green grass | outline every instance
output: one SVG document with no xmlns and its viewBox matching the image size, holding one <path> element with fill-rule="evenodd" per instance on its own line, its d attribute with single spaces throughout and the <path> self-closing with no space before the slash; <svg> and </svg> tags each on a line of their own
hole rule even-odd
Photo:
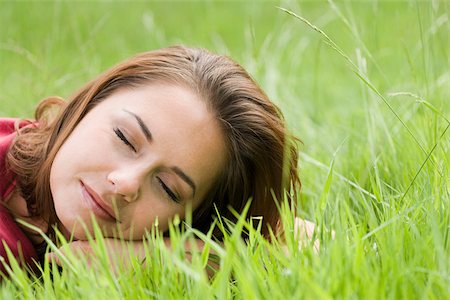
<svg viewBox="0 0 450 300">
<path fill-rule="evenodd" d="M 246 67 L 284 112 L 290 128 L 302 141 L 300 172 L 303 184 L 299 214 L 317 223 L 322 230 L 319 253 L 309 244 L 298 250 L 292 235 L 288 235 L 285 247 L 268 243 L 252 230 L 247 245 L 236 237 L 246 223 L 239 223 L 221 247 L 203 237 L 221 258 L 221 268 L 210 281 L 204 272 L 205 253 L 194 254 L 191 263 L 184 258 L 183 241 L 191 239 L 194 233 L 190 229 L 183 233 L 173 230 L 173 251 L 168 251 L 157 234 L 149 235 L 148 250 L 145 268 L 135 259 L 131 269 L 115 275 L 110 272 L 100 246 L 98 267 L 88 268 L 82 260 L 69 257 L 70 265 L 50 278 L 51 265 L 44 265 L 42 278 L 33 279 L 16 270 L 11 278 L 1 283 L 0 298 L 51 299 L 71 298 L 120 299 L 154 298 L 161 299 L 186 298 L 299 299 L 419 298 L 442 299 L 450 298 L 450 218 L 449 130 L 450 108 L 449 2 L 443 1 L 295 1 L 125 2 L 0 2 L 0 116 L 31 117 L 38 99 L 51 95 L 68 96 L 82 84 L 113 64 L 134 53 L 178 43 L 203 47 L 232 56 Z M 291 228 L 292 213 L 284 212 L 286 227 Z M 329 229 L 335 230 L 336 238 L 331 240 Z"/>
</svg>

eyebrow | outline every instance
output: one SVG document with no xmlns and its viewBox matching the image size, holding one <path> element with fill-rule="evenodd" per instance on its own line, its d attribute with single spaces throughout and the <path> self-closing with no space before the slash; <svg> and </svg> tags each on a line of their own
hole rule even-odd
<svg viewBox="0 0 450 300">
<path fill-rule="evenodd" d="M 149 142 L 153 140 L 152 135 L 149 129 L 144 122 L 141 117 L 134 113 L 125 109 L 123 109 L 123 111 L 133 116 L 134 117 L 146 138 Z M 195 195 L 196 189 L 196 185 L 192 179 L 184 172 L 179 168 L 177 167 L 171 167 L 170 169 L 175 173 L 192 188 L 193 192 L 193 198 Z"/>
<path fill-rule="evenodd" d="M 152 135 L 150 131 L 146 125 L 143 121 L 141 117 L 134 113 L 125 109 L 123 110 L 125 112 L 133 116 L 137 122 L 142 131 L 146 138 L 148 142 L 152 141 Z"/>
<path fill-rule="evenodd" d="M 191 187 L 193 191 L 193 197 L 195 196 L 196 188 L 196 186 L 193 180 L 179 168 L 177 167 L 171 167 L 170 169 L 175 173 Z"/>
</svg>

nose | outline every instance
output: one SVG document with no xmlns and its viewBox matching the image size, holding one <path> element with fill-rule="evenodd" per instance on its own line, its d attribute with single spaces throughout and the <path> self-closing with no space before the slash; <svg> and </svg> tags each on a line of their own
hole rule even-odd
<svg viewBox="0 0 450 300">
<path fill-rule="evenodd" d="M 140 195 L 143 182 L 145 179 L 145 175 L 140 171 L 130 167 L 112 171 L 108 174 L 107 179 L 113 186 L 114 193 L 122 197 L 125 201 L 129 202 L 133 202 L 137 200 Z"/>
</svg>

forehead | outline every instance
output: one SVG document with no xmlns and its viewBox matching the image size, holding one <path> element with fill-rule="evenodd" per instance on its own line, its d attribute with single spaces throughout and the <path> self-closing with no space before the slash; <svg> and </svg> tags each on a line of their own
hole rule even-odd
<svg viewBox="0 0 450 300">
<path fill-rule="evenodd" d="M 152 84 L 135 88 L 125 89 L 116 92 L 98 105 L 95 110 L 109 118 L 134 118 L 123 111 L 129 111 L 139 116 L 151 132 L 152 140 L 148 147 L 148 151 L 152 154 L 159 157 L 164 164 L 169 167 L 175 166 L 181 169 L 193 179 L 197 186 L 196 200 L 204 197 L 225 165 L 226 150 L 222 131 L 218 120 L 208 107 L 205 101 L 190 89 L 182 86 L 163 84 Z"/>
</svg>

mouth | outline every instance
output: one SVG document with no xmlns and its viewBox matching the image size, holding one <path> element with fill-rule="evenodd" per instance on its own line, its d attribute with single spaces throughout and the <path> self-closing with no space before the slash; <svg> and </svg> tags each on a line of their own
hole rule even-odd
<svg viewBox="0 0 450 300">
<path fill-rule="evenodd" d="M 80 181 L 81 186 L 81 190 L 83 197 L 91 211 L 98 217 L 104 220 L 111 222 L 119 222 L 119 221 L 114 212 L 112 208 L 97 194 L 92 188 Z"/>
</svg>

